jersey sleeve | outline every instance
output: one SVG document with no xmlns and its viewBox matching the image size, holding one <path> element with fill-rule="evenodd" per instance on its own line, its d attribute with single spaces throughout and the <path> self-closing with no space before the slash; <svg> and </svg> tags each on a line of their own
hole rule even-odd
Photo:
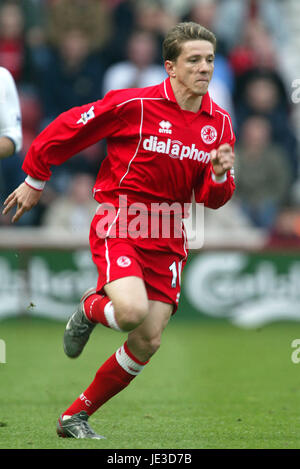
<svg viewBox="0 0 300 469">
<path fill-rule="evenodd" d="M 6 137 L 12 140 L 15 146 L 15 151 L 17 152 L 21 150 L 22 144 L 22 132 L 21 115 L 19 99 L 16 86 L 12 76 L 9 71 L 2 67 L 0 67 L 0 80 L 1 84 L 0 91 L 0 137 Z"/>
<path fill-rule="evenodd" d="M 235 189 L 234 172 L 233 168 L 226 173 L 226 180 L 223 182 L 217 182 L 213 176 L 213 171 L 211 163 L 209 162 L 206 167 L 204 172 L 201 175 L 194 189 L 195 201 L 198 203 L 202 203 L 209 208 L 216 209 L 224 205 L 232 196 Z M 217 147 L 228 142 L 230 144 L 233 150 L 236 139 L 234 134 L 231 120 L 229 114 L 223 114 L 222 132 L 220 140 Z"/>
<path fill-rule="evenodd" d="M 122 124 L 117 114 L 117 109 L 114 97 L 116 92 L 111 91 L 101 100 L 82 106 L 73 108 L 61 114 L 38 135 L 31 145 L 22 165 L 22 169 L 30 176 L 36 179 L 43 180 L 49 180 L 51 175 L 51 165 L 59 165 L 86 148 L 107 137 L 114 135 L 120 128 Z"/>
</svg>

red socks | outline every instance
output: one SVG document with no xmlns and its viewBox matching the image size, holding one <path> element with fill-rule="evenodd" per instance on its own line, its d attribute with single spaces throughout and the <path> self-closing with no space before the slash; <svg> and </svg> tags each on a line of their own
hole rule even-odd
<svg viewBox="0 0 300 469">
<path fill-rule="evenodd" d="M 120 327 L 119 327 L 115 317 L 115 312 L 112 303 L 108 297 L 103 295 L 96 294 L 92 294 L 85 300 L 84 305 L 85 314 L 90 321 L 96 323 L 100 323 L 107 327 L 111 328 L 118 331 L 121 331 Z"/>
<path fill-rule="evenodd" d="M 108 400 L 125 388 L 142 370 L 148 362 L 141 362 L 128 350 L 127 341 L 123 346 L 118 349 L 116 353 L 111 356 L 98 370 L 93 381 L 90 385 L 63 414 L 63 416 L 70 416 L 83 410 L 84 410 L 90 415 L 93 413 Z"/>
<path fill-rule="evenodd" d="M 74 402 L 63 414 L 63 417 L 70 416 L 84 410 L 90 415 L 92 414 L 108 400 L 125 388 L 142 370 L 147 362 L 141 362 L 130 352 L 126 341 L 123 346 L 118 349 L 98 370 L 92 382 L 89 386 Z M 84 305 L 85 314 L 90 321 L 95 323 L 99 323 L 116 330 L 121 331 L 117 323 L 113 306 L 111 300 L 106 296 L 96 294 L 92 294 L 85 300 Z"/>
</svg>

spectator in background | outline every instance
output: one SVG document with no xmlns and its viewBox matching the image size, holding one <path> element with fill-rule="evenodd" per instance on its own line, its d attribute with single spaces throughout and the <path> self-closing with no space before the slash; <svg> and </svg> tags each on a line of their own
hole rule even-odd
<svg viewBox="0 0 300 469">
<path fill-rule="evenodd" d="M 241 131 L 240 139 L 236 149 L 238 156 L 235 167 L 237 185 L 236 196 L 242 208 L 253 224 L 254 226 L 271 230 L 275 222 L 278 213 L 285 202 L 289 188 L 291 179 L 290 167 L 287 164 L 287 157 L 283 148 L 273 143 L 272 138 L 272 130 L 268 120 L 260 116 L 251 116 L 243 124 Z"/>
<path fill-rule="evenodd" d="M 48 123 L 60 113 L 74 106 L 79 106 L 87 102 L 94 101 L 101 98 L 102 80 L 105 66 L 100 52 L 106 44 L 112 32 L 110 12 L 105 2 L 97 0 L 60 0 L 48 2 L 45 11 L 47 18 L 46 27 L 49 46 L 47 52 L 38 50 L 41 54 L 35 53 L 35 62 L 38 68 L 37 72 L 39 76 L 39 89 L 46 119 L 44 125 Z"/>
<path fill-rule="evenodd" d="M 227 0 L 219 2 L 218 14 L 215 27 L 218 35 L 222 40 L 226 47 L 227 53 L 240 43 L 241 37 L 243 37 L 245 28 L 250 20 L 256 18 L 260 18 L 275 41 L 278 47 L 288 38 L 288 32 L 282 19 L 284 15 L 282 11 L 283 5 L 277 0 Z"/>
<path fill-rule="evenodd" d="M 151 0 L 119 0 L 112 2 L 107 0 L 107 3 L 111 9 L 111 15 L 113 26 L 113 30 L 117 33 L 111 36 L 111 40 L 107 45 L 103 52 L 108 66 L 123 61 L 127 59 L 127 45 L 133 31 L 138 30 L 146 31 L 154 37 L 156 42 L 156 46 L 154 62 L 161 65 L 161 49 L 163 38 L 167 30 L 179 21 L 178 9 L 172 7 L 171 1 Z M 182 4 L 182 0 L 177 0 L 179 4 Z"/>
<path fill-rule="evenodd" d="M 88 39 L 90 46 L 95 50 L 101 50 L 108 42 L 112 34 L 113 27 L 111 19 L 111 13 L 108 7 L 108 3 L 101 0 L 68 0 L 48 1 L 48 5 L 46 10 L 46 14 L 48 18 L 48 31 L 51 44 L 57 45 L 61 43 L 62 37 L 66 31 L 77 29 L 84 31 L 85 35 Z"/>
<path fill-rule="evenodd" d="M 268 247 L 273 247 L 280 246 L 281 248 L 286 246 L 288 248 L 295 247 L 299 250 L 300 242 L 300 222 L 299 207 L 295 208 L 287 206 L 283 208 L 276 219 L 273 230 L 271 232 L 268 241 Z"/>
<path fill-rule="evenodd" d="M 109 67 L 104 76 L 103 85 L 103 95 L 112 89 L 131 88 L 151 86 L 161 82 L 167 77 L 164 66 L 155 63 L 156 50 L 157 46 L 155 37 L 152 33 L 145 31 L 134 31 L 129 39 L 127 46 L 127 60 L 120 62 Z"/>
<path fill-rule="evenodd" d="M 31 66 L 30 81 L 33 89 L 31 91 L 36 91 L 39 80 L 39 69 L 47 67 L 49 60 L 49 50 L 47 29 L 48 25 L 48 17 L 47 12 L 48 0 L 27 0 L 22 2 L 21 2 L 24 18 L 26 38 L 26 42 L 30 59 L 30 68 Z"/>
<path fill-rule="evenodd" d="M 265 118 L 269 121 L 271 128 L 271 137 L 274 142 L 284 147 L 285 153 L 285 162 L 294 180 L 297 176 L 299 163 L 299 153 L 297 141 L 289 115 L 288 100 L 283 83 L 277 73 L 273 71 L 258 69 L 254 69 L 248 73 L 244 80 L 243 86 L 239 91 L 239 97 L 236 101 L 236 118 L 239 125 L 237 132 L 239 136 L 240 129 L 246 119 L 254 114 L 259 115 Z"/>
<path fill-rule="evenodd" d="M 70 231 L 80 231 L 89 229 L 90 224 L 97 208 L 97 204 L 91 194 L 91 188 L 94 182 L 91 175 L 83 173 L 78 173 L 73 178 L 69 186 L 66 194 L 60 196 L 50 204 L 47 210 L 45 211 L 42 224 L 47 227 L 60 228 Z"/>
<path fill-rule="evenodd" d="M 24 20 L 22 10 L 17 3 L 9 2 L 2 4 L 0 8 L 0 65 L 6 68 L 10 72 L 16 83 L 18 83 L 24 78 L 26 62 L 26 49 L 24 33 Z"/>
<path fill-rule="evenodd" d="M 107 4 L 109 5 L 113 31 L 117 34 L 112 34 L 110 39 L 103 49 L 102 57 L 103 55 L 105 62 L 108 67 L 115 63 L 125 60 L 127 55 L 126 48 L 130 34 L 135 28 L 135 0 L 116 0 L 112 6 L 111 0 L 107 0 Z"/>
<path fill-rule="evenodd" d="M 78 29 L 66 30 L 61 36 L 61 40 L 53 50 L 50 56 L 48 66 L 40 71 L 40 91 L 43 109 L 47 124 L 54 119 L 57 115 L 74 106 L 79 106 L 87 102 L 91 102 L 101 98 L 101 89 L 104 67 L 98 56 L 92 53 L 89 39 L 84 30 Z"/>
<path fill-rule="evenodd" d="M 177 24 L 180 20 L 176 14 L 176 12 L 171 12 L 165 8 L 163 4 L 158 0 L 152 0 L 150 3 L 149 0 L 140 0 L 135 3 L 134 17 L 135 25 L 135 29 L 140 29 L 144 31 L 147 31 L 157 38 L 157 48 L 155 57 L 155 61 L 160 64 L 162 64 L 161 53 L 163 40 L 167 31 Z"/>
<path fill-rule="evenodd" d="M 45 8 L 46 16 L 46 32 L 48 43 L 46 50 L 43 41 L 37 47 L 33 47 L 39 95 L 43 114 L 39 131 L 46 126 L 59 114 L 72 107 L 79 106 L 87 102 L 92 102 L 102 98 L 102 82 L 105 66 L 102 56 L 101 51 L 111 35 L 111 25 L 110 12 L 106 2 L 95 0 L 61 0 L 53 2 L 48 2 Z M 51 184 L 51 190 L 60 195 L 67 192 L 72 179 L 79 172 L 92 173 L 104 157 L 104 143 L 97 143 L 79 154 L 64 167 L 54 168 Z M 36 34 L 33 34 L 33 44 L 35 45 Z"/>
<path fill-rule="evenodd" d="M 274 36 L 271 36 L 266 26 L 256 14 L 245 23 L 244 32 L 241 43 L 234 48 L 228 56 L 235 76 L 234 100 L 236 121 L 240 127 L 247 118 L 254 114 L 258 114 L 268 119 L 272 129 L 272 137 L 274 141 L 284 147 L 287 161 L 295 181 L 299 170 L 299 151 L 296 137 L 291 118 L 291 104 L 283 77 L 280 70 L 278 50 Z M 239 128 L 235 128 L 238 136 Z"/>
<path fill-rule="evenodd" d="M 254 227 L 253 223 L 249 217 L 245 212 L 235 194 L 234 194 L 232 198 L 228 203 L 216 210 L 205 207 L 204 210 L 204 236 L 208 235 L 208 239 L 218 240 L 221 245 L 228 239 L 232 240 L 236 236 L 240 236 L 240 233 L 246 230 L 251 231 Z"/>
<path fill-rule="evenodd" d="M 237 45 L 232 48 L 228 55 L 231 66 L 237 80 L 251 69 L 260 67 L 276 71 L 278 58 L 273 37 L 269 33 L 265 25 L 260 18 L 256 18 L 252 19 L 249 19 L 245 25 L 240 41 Z"/>
<path fill-rule="evenodd" d="M 216 33 L 217 27 L 217 23 L 219 14 L 220 2 L 217 0 L 194 0 L 191 4 L 188 12 L 184 17 L 184 21 L 192 21 L 196 22 L 213 31 Z M 225 49 L 225 45 L 221 37 L 218 37 L 218 54 L 226 55 Z"/>
<path fill-rule="evenodd" d="M 60 43 L 50 52 L 48 66 L 40 70 L 40 85 L 39 89 L 44 117 L 40 127 L 44 127 L 58 115 L 71 107 L 80 106 L 87 102 L 93 102 L 102 98 L 102 81 L 105 68 L 98 55 L 94 53 L 90 43 L 90 39 L 84 29 L 70 29 L 60 34 Z M 59 193 L 65 191 L 73 176 L 78 172 L 93 172 L 94 168 L 99 166 L 99 162 L 104 156 L 104 143 L 98 143 L 79 154 L 64 167 L 56 168 L 52 179 L 53 189 Z"/>
</svg>

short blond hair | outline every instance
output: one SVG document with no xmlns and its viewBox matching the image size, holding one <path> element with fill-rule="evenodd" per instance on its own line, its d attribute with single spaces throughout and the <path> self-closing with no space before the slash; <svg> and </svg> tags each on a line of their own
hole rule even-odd
<svg viewBox="0 0 300 469">
<path fill-rule="evenodd" d="M 188 41 L 195 40 L 206 40 L 213 44 L 214 52 L 216 51 L 217 40 L 215 35 L 209 30 L 203 26 L 197 23 L 193 22 L 181 22 L 171 29 L 167 34 L 164 40 L 163 45 L 163 57 L 164 61 L 168 60 L 172 61 L 176 61 L 181 52 L 181 48 L 182 44 Z"/>
</svg>

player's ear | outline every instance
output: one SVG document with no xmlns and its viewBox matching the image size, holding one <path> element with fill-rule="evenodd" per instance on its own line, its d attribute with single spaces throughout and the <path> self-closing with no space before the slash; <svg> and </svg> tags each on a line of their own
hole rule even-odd
<svg viewBox="0 0 300 469">
<path fill-rule="evenodd" d="M 165 63 L 165 68 L 168 75 L 173 78 L 176 77 L 175 64 L 175 62 L 168 60 L 166 60 Z"/>
</svg>

